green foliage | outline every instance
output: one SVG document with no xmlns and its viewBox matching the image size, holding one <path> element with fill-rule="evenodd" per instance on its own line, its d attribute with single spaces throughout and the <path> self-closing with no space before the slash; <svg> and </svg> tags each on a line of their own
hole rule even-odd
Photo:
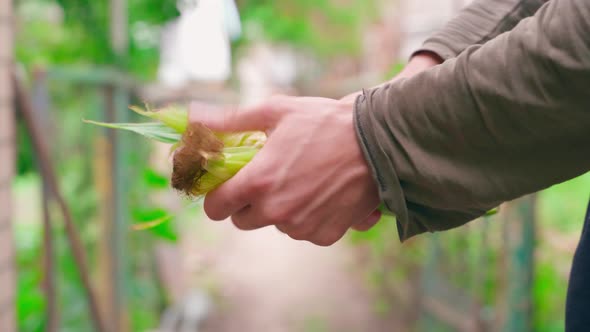
<svg viewBox="0 0 590 332">
<path fill-rule="evenodd" d="M 557 251 L 551 244 L 539 239 L 537 247 L 537 260 L 534 285 L 535 313 L 534 322 L 536 331 L 544 332 L 563 331 L 564 321 L 565 298 L 569 273 L 573 252 Z M 577 243 L 582 229 L 584 216 L 589 198 L 590 172 L 580 177 L 552 187 L 538 194 L 538 218 L 539 235 L 542 240 L 544 234 L 549 233 L 563 241 L 567 241 L 573 244 Z"/>
<path fill-rule="evenodd" d="M 136 223 L 140 225 L 144 223 L 148 223 L 158 221 L 156 225 L 152 227 L 148 227 L 147 230 L 162 239 L 168 240 L 174 242 L 178 240 L 178 236 L 176 231 L 172 222 L 172 218 L 167 210 L 162 208 L 150 208 L 148 209 L 137 209 L 133 212 L 133 216 Z"/>
<path fill-rule="evenodd" d="M 377 294 L 388 294 L 391 287 L 408 287 L 413 279 L 422 274 L 421 288 L 425 286 L 429 279 L 430 268 L 436 265 L 435 273 L 445 276 L 452 285 L 464 291 L 484 305 L 487 312 L 502 307 L 502 303 L 508 301 L 505 292 L 506 275 L 504 251 L 504 243 L 502 239 L 501 223 L 495 221 L 495 217 L 473 222 L 461 228 L 436 234 L 424 234 L 402 245 L 398 243 L 394 219 L 383 219 L 376 227 L 365 233 L 355 233 L 351 236 L 353 243 L 370 248 L 367 281 Z M 563 331 L 565 300 L 568 275 L 573 252 L 557 251 L 554 246 L 542 240 L 544 233 L 549 233 L 572 243 L 577 243 L 588 201 L 588 188 L 590 188 L 590 173 L 538 193 L 537 218 L 537 226 L 539 238 L 535 250 L 535 269 L 533 288 L 534 330 L 542 332 Z M 391 296 L 377 298 L 376 306 L 387 313 L 388 308 L 399 306 Z M 426 319 L 420 323 L 429 324 L 429 331 L 441 324 L 431 319 Z M 444 261 L 442 266 L 433 263 Z M 422 271 L 417 274 L 411 271 Z"/>
<path fill-rule="evenodd" d="M 59 130 L 51 135 L 51 147 L 60 184 L 78 227 L 92 268 L 96 266 L 97 248 L 99 238 L 97 217 L 98 203 L 93 174 L 98 154 L 95 148 L 96 140 L 103 129 L 89 128 L 81 131 L 81 118 L 97 118 L 100 113 L 102 94 L 96 90 L 71 84 L 51 82 L 50 87 L 53 105 L 51 117 L 54 125 L 59 123 Z M 176 236 L 173 223 L 169 222 L 149 232 L 132 232 L 128 234 L 129 246 L 128 250 L 129 290 L 129 307 L 133 325 L 132 330 L 147 330 L 156 326 L 161 306 L 161 298 L 153 267 L 152 247 L 155 238 L 174 240 Z M 25 221 L 33 225 L 24 232 L 30 239 L 20 239 L 17 253 L 19 270 L 17 299 L 20 331 L 42 331 L 45 323 L 44 311 L 45 301 L 41 289 L 41 255 L 43 251 L 41 239 L 41 226 L 38 219 Z M 62 220 L 57 210 L 52 209 L 56 250 L 58 306 L 60 314 L 60 331 L 91 331 L 92 327 L 85 296 L 65 233 Z M 128 178 L 128 187 L 122 188 L 129 197 L 129 206 L 141 210 L 147 205 L 146 198 L 152 190 L 161 190 L 167 186 L 167 179 L 162 175 L 148 169 L 145 162 L 148 148 L 134 141 L 133 134 L 126 138 L 128 146 L 134 146 L 127 155 L 126 165 L 134 167 Z M 26 193 L 19 201 L 30 201 L 32 211 L 39 209 L 40 203 L 31 200 Z M 27 184 L 31 188 L 40 187 L 40 182 L 37 176 L 35 181 Z M 139 218 L 148 218 L 144 212 Z M 27 136 L 26 130 L 21 132 L 22 136 Z"/>
<path fill-rule="evenodd" d="M 545 261 L 541 261 L 537 266 L 535 270 L 535 285 L 534 289 L 535 317 L 535 331 L 544 332 L 552 332 L 563 331 L 565 321 L 564 316 L 566 284 L 566 280 L 559 276 L 552 262 Z"/>
<path fill-rule="evenodd" d="M 15 229 L 15 243 L 17 247 L 16 263 L 19 268 L 17 282 L 17 292 L 16 307 L 18 318 L 18 331 L 42 331 L 45 323 L 44 311 L 45 309 L 45 299 L 41 288 L 42 278 L 43 278 L 41 270 L 35 267 L 40 265 L 42 260 L 40 247 L 41 241 L 41 230 L 38 224 L 24 223 L 17 223 Z"/>
<path fill-rule="evenodd" d="M 246 30 L 246 39 L 242 42 L 248 42 L 250 38 L 257 38 L 259 34 L 272 41 L 285 42 L 314 51 L 316 54 L 327 57 L 339 54 L 354 54 L 360 51 L 360 36 L 362 24 L 374 14 L 374 1 L 349 0 L 346 4 L 329 0 L 274 1 L 260 0 L 243 0 L 238 2 L 242 19 Z"/>
<path fill-rule="evenodd" d="M 168 177 L 161 174 L 154 170 L 150 168 L 146 168 L 144 171 L 144 180 L 147 186 L 154 189 L 165 189 L 169 188 L 170 182 Z"/>
<path fill-rule="evenodd" d="M 539 209 L 538 214 L 540 219 L 540 223 L 545 226 L 565 234 L 569 234 L 573 233 L 577 236 L 581 230 L 584 216 L 590 195 L 589 189 L 590 187 L 590 172 L 577 178 L 553 187 L 540 193 L 538 199 L 538 203 Z"/>
<path fill-rule="evenodd" d="M 17 2 L 17 7 L 22 9 L 20 18 L 24 29 L 19 29 L 16 40 L 16 51 L 17 59 L 27 65 L 115 65 L 126 69 L 137 77 L 145 79 L 152 78 L 157 67 L 159 50 L 156 43 L 149 44 L 133 37 L 144 30 L 152 28 L 157 42 L 157 27 L 178 15 L 175 0 L 128 0 L 128 32 L 129 36 L 128 57 L 117 57 L 110 46 L 110 14 L 108 1 L 62 0 L 21 0 Z M 63 20 L 58 19 L 63 15 Z"/>
<path fill-rule="evenodd" d="M 29 136 L 25 130 L 24 124 L 21 120 L 17 122 L 16 137 L 16 144 L 18 148 L 16 152 L 17 156 L 16 170 L 16 174 L 21 175 L 25 175 L 36 170 L 35 161 L 32 149 L 32 144 Z"/>
</svg>

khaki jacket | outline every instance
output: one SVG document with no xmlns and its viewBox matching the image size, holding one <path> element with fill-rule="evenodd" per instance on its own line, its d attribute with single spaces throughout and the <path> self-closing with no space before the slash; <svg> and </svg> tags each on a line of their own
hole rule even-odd
<svg viewBox="0 0 590 332">
<path fill-rule="evenodd" d="M 437 53 L 444 59 L 444 63 L 411 78 L 399 80 L 364 92 L 355 102 L 355 125 L 360 144 L 377 183 L 382 201 L 397 217 L 399 236 L 403 240 L 420 233 L 444 230 L 459 226 L 482 215 L 488 210 L 504 202 L 578 176 L 590 170 L 590 1 L 586 0 L 477 0 L 440 31 L 426 41 L 422 49 Z"/>
</svg>

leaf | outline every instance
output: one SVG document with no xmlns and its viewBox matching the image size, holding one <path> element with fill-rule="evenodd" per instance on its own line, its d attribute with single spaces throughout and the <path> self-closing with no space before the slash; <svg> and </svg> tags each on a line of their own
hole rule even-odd
<svg viewBox="0 0 590 332">
<path fill-rule="evenodd" d="M 177 132 L 161 123 L 156 123 L 152 122 L 148 123 L 107 123 L 88 120 L 83 120 L 83 122 L 107 128 L 131 131 L 149 138 L 163 143 L 172 144 L 178 143 L 181 139 L 181 134 L 177 133 Z"/>
<path fill-rule="evenodd" d="M 172 221 L 175 218 L 164 209 L 160 208 L 155 208 L 153 209 L 137 209 L 133 211 L 133 217 L 136 222 L 130 227 L 132 231 L 148 231 L 160 238 L 175 242 L 178 240 L 178 235 L 176 230 Z"/>
<path fill-rule="evenodd" d="M 170 215 L 151 221 L 139 223 L 138 223 L 131 226 L 131 229 L 135 231 L 140 231 L 149 229 L 160 225 L 172 219 L 174 217 Z"/>
<path fill-rule="evenodd" d="M 146 183 L 150 188 L 163 189 L 168 188 L 169 184 L 169 179 L 165 176 L 159 173 L 152 169 L 148 168 L 144 170 L 144 179 Z"/>
<path fill-rule="evenodd" d="M 157 120 L 172 129 L 176 132 L 181 133 L 185 133 L 188 123 L 188 113 L 186 108 L 181 107 L 173 105 L 158 109 L 159 110 L 154 111 L 150 109 L 149 105 L 146 104 L 146 111 L 137 106 L 129 106 L 130 109 L 136 113 L 154 120 Z"/>
<path fill-rule="evenodd" d="M 497 207 L 493 209 L 488 211 L 483 215 L 485 216 L 490 216 L 494 215 L 498 213 L 500 208 L 498 207 Z"/>
</svg>

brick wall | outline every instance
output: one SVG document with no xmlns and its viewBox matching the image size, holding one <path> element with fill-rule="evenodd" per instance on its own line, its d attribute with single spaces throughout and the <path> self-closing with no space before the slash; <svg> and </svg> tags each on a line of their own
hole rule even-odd
<svg viewBox="0 0 590 332">
<path fill-rule="evenodd" d="M 11 191 L 11 185 L 14 168 L 15 151 L 12 94 L 12 88 L 9 70 L 12 65 L 12 56 L 13 52 L 12 37 L 12 0 L 0 0 L 0 133 L 0 331 L 12 332 L 16 330 L 15 324 L 14 299 L 15 282 L 14 249 L 11 219 L 12 210 Z"/>
</svg>

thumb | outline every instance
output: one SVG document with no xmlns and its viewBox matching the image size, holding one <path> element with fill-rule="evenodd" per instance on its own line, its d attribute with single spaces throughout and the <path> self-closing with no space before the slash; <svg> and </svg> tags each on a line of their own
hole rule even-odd
<svg viewBox="0 0 590 332">
<path fill-rule="evenodd" d="M 278 120 L 278 113 L 274 112 L 275 106 L 268 104 L 264 104 L 259 106 L 244 108 L 219 106 L 196 102 L 192 102 L 189 108 L 189 123 L 201 123 L 213 131 L 222 132 L 259 131 L 265 131 L 273 128 Z"/>
</svg>

